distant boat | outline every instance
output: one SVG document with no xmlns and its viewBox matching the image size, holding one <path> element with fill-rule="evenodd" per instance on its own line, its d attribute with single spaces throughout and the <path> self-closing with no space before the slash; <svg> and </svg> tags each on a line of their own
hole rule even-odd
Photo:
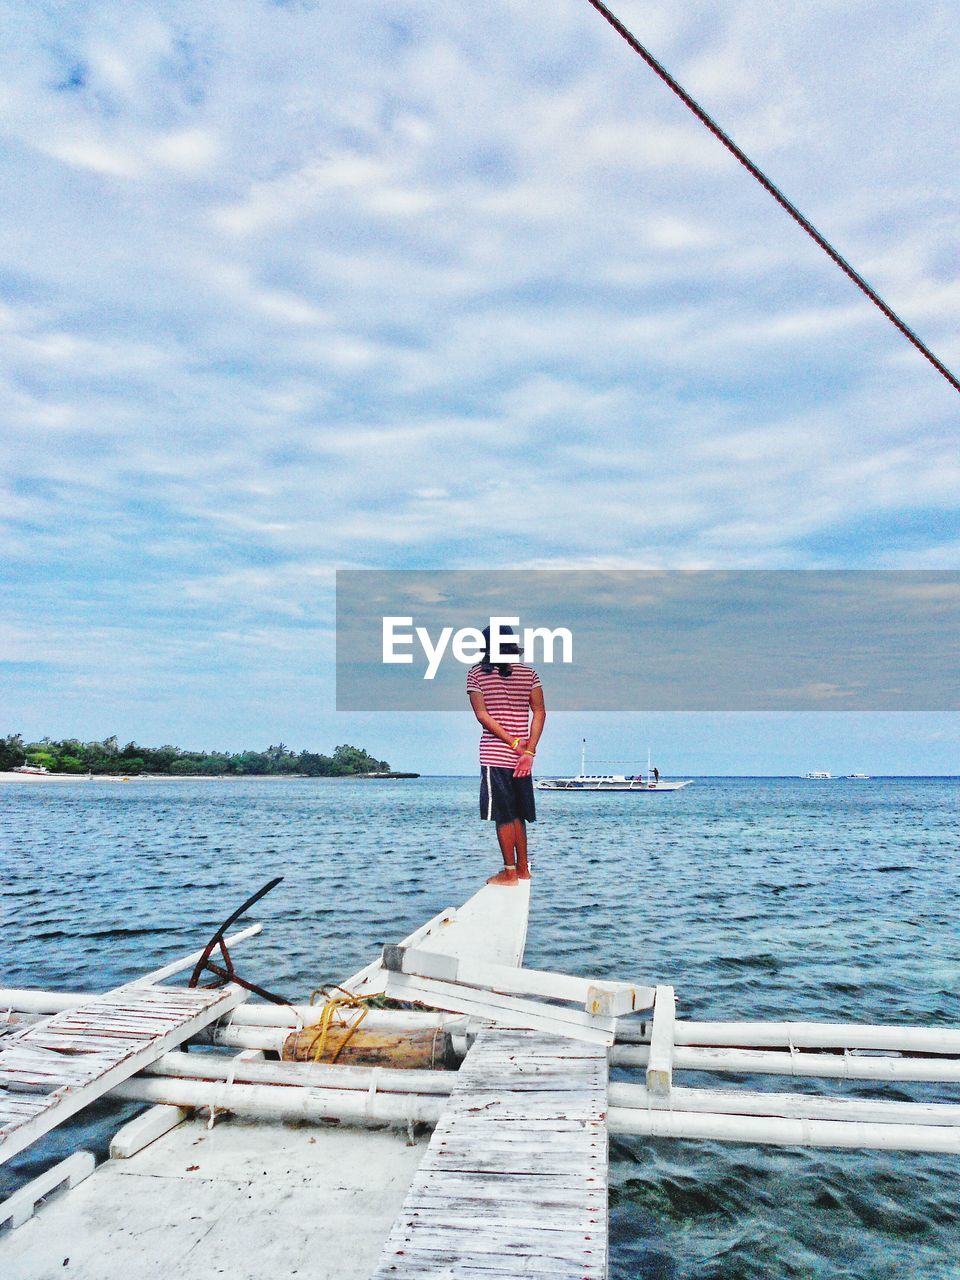
<svg viewBox="0 0 960 1280">
<path fill-rule="evenodd" d="M 363 779 L 376 780 L 416 779 L 422 776 L 416 772 L 385 770 L 381 770 L 346 776 Z"/>
<path fill-rule="evenodd" d="M 24 764 L 16 767 L 11 771 L 22 774 L 37 775 L 47 775 L 50 771 L 45 767 L 41 765 L 36 765 Z"/>
<path fill-rule="evenodd" d="M 864 773 L 852 773 L 847 775 L 847 778 L 851 780 L 869 780 L 872 776 Z"/>
<path fill-rule="evenodd" d="M 668 781 L 660 779 L 658 770 L 651 769 L 649 750 L 646 774 L 631 775 L 621 774 L 599 774 L 591 775 L 586 773 L 586 739 L 582 746 L 580 773 L 573 777 L 545 778 L 535 780 L 535 785 L 538 790 L 604 792 L 636 792 L 641 793 L 677 791 L 691 784 L 691 780 Z"/>
<path fill-rule="evenodd" d="M 810 771 L 801 776 L 807 780 L 833 780 L 833 775 L 827 771 Z"/>
</svg>

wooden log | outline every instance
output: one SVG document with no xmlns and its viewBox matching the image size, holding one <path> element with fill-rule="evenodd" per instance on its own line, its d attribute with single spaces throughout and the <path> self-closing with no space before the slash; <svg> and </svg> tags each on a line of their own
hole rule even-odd
<svg viewBox="0 0 960 1280">
<path fill-rule="evenodd" d="M 430 1028 L 411 1032 L 368 1029 L 364 1023 L 353 1032 L 347 1027 L 330 1025 L 324 1038 L 315 1025 L 289 1034 L 283 1042 L 282 1057 L 290 1061 L 348 1064 L 413 1069 L 442 1070 L 455 1066 L 458 1060 L 454 1052 L 451 1035 L 440 1028 Z"/>
</svg>

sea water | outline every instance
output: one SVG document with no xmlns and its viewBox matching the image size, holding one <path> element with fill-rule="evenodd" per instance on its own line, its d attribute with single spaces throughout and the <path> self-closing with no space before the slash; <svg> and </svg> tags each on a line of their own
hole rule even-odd
<svg viewBox="0 0 960 1280">
<path fill-rule="evenodd" d="M 700 779 L 681 792 L 653 794 L 537 794 L 540 820 L 532 832 L 533 897 L 526 963 L 532 966 L 675 985 L 681 1017 L 700 1019 L 800 1019 L 960 1026 L 960 930 L 957 923 L 960 780 Z M 348 974 L 439 910 L 465 900 L 498 865 L 493 829 L 479 820 L 475 779 L 424 779 L 406 781 L 306 780 L 88 781 L 7 785 L 0 788 L 0 984 L 73 991 L 106 989 L 202 945 L 231 910 L 271 876 L 284 882 L 254 910 L 265 932 L 235 952 L 240 973 L 292 999 L 304 1000 L 319 986 Z M 960 1276 L 960 1157 L 813 1150 L 685 1141 L 614 1139 L 611 1144 L 611 1275 L 620 1280 L 731 1280 L 749 1277 L 940 1278 Z M 104 1153 L 110 1134 L 136 1107 L 103 1100 L 0 1170 L 0 1196 L 80 1144 Z M 879 1086 L 823 1082 L 805 1087 L 848 1096 L 960 1101 L 960 1089 L 933 1085 Z M 683 1084 L 791 1089 L 789 1080 L 684 1075 Z"/>
</svg>

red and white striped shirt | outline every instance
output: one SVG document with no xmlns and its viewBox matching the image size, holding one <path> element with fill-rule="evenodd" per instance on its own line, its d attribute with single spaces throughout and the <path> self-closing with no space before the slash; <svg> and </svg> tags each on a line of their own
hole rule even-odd
<svg viewBox="0 0 960 1280">
<path fill-rule="evenodd" d="M 496 667 L 486 673 L 479 663 L 468 671 L 466 684 L 468 695 L 473 692 L 481 692 L 487 713 L 512 737 L 528 738 L 530 729 L 530 699 L 532 690 L 541 686 L 540 677 L 533 668 L 520 662 L 512 665 L 511 675 L 503 678 Z M 480 741 L 480 766 L 506 767 L 513 768 L 519 757 L 508 745 L 484 729 Z"/>
</svg>

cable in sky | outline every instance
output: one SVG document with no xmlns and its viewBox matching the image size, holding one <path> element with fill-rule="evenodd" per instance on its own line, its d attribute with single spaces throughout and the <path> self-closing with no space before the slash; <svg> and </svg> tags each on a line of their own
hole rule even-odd
<svg viewBox="0 0 960 1280">
<path fill-rule="evenodd" d="M 601 0 L 587 0 L 662 80 L 804 230 L 907 339 L 922 354 L 956 391 L 960 393 L 960 381 L 938 358 L 910 327 L 895 313 L 861 275 L 839 253 L 796 207 L 749 158 L 732 139 L 685 90 L 608 8 Z"/>
</svg>

